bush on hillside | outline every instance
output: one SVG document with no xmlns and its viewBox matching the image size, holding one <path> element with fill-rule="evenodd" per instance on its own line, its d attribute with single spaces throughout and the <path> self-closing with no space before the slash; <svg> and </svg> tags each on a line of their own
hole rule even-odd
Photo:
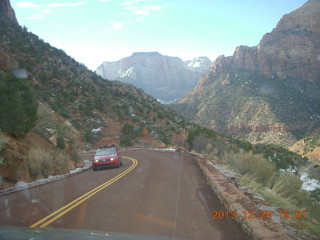
<svg viewBox="0 0 320 240">
<path fill-rule="evenodd" d="M 39 179 L 42 178 L 47 178 L 49 175 L 54 174 L 60 174 L 64 173 L 68 171 L 67 169 L 69 157 L 68 155 L 62 152 L 55 152 L 55 153 L 47 151 L 38 147 L 32 147 L 28 155 L 26 162 L 26 170 L 27 168 L 33 180 Z M 54 172 L 57 171 L 59 172 Z"/>
<path fill-rule="evenodd" d="M 254 152 L 257 153 L 263 153 L 265 157 L 273 162 L 276 166 L 278 170 L 281 169 L 286 169 L 290 167 L 291 166 L 299 166 L 306 162 L 308 160 L 303 158 L 299 155 L 293 152 L 292 152 L 285 148 L 279 145 L 273 144 L 258 144 L 254 146 Z"/>
<path fill-rule="evenodd" d="M 35 126 L 37 118 L 37 102 L 32 90 L 25 80 L 20 78 L 16 78 L 12 73 L 7 73 L 4 77 L 0 77 L 0 127 L 4 132 L 17 138 L 23 137 Z"/>
<path fill-rule="evenodd" d="M 302 182 L 299 177 L 298 177 L 291 173 L 287 172 L 283 173 L 282 172 L 273 186 L 272 189 L 276 194 L 286 198 L 292 196 L 292 195 L 300 190 L 302 185 Z"/>
<path fill-rule="evenodd" d="M 235 152 L 225 153 L 222 159 L 227 162 L 233 167 L 241 174 L 243 175 L 247 174 L 255 178 L 257 181 L 266 185 L 269 182 L 276 170 L 275 165 L 264 158 L 262 154 L 254 154 L 251 152 L 240 151 L 236 153 Z"/>
<path fill-rule="evenodd" d="M 133 141 L 139 136 L 141 135 L 143 129 L 135 127 L 132 125 L 127 123 L 125 124 L 124 124 L 121 130 L 122 135 L 121 136 L 120 141 L 120 145 L 123 146 L 131 146 L 133 145 Z"/>
<path fill-rule="evenodd" d="M 66 147 L 64 137 L 61 131 L 58 131 L 56 138 L 57 142 L 57 147 L 62 150 L 64 150 Z"/>
</svg>

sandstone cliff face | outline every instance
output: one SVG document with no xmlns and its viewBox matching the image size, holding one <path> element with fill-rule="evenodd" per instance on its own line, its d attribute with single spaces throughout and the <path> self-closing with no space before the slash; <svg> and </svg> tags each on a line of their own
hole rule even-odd
<svg viewBox="0 0 320 240">
<path fill-rule="evenodd" d="M 11 5 L 9 0 L 0 0 L 0 18 L 1 18 L 17 23 L 17 21 L 15 13 Z"/>
<path fill-rule="evenodd" d="M 142 89 L 149 94 L 158 99 L 168 102 L 172 101 L 181 97 L 194 88 L 202 74 L 209 69 L 211 62 L 208 58 L 204 57 L 191 61 L 183 62 L 180 58 L 161 55 L 157 52 L 138 52 L 129 57 L 120 60 L 115 62 L 105 62 L 97 68 L 96 73 L 106 79 L 117 80 L 132 84 L 137 87 Z"/>
<path fill-rule="evenodd" d="M 223 55 L 215 60 L 209 72 L 202 76 L 196 88 L 185 97 L 178 101 L 174 106 L 180 112 L 200 124 L 217 130 L 221 132 L 243 138 L 254 143 L 262 142 L 279 143 L 288 146 L 300 138 L 307 136 L 317 129 L 320 122 L 320 9 L 320 0 L 308 0 L 302 7 L 283 17 L 272 32 L 264 35 L 258 46 L 253 47 L 241 46 L 237 47 L 233 55 L 227 57 Z"/>
<path fill-rule="evenodd" d="M 315 82 L 320 80 L 320 0 L 310 0 L 301 7 L 291 13 L 284 16 L 279 22 L 276 28 L 270 33 L 264 35 L 258 46 L 252 47 L 240 46 L 235 49 L 233 56 L 229 57 L 221 56 L 215 61 L 211 69 L 214 72 L 220 72 L 227 71 L 231 68 L 244 69 L 258 72 L 266 76 L 271 77 L 275 76 L 281 79 L 291 78 L 292 79 L 301 79 Z"/>
</svg>

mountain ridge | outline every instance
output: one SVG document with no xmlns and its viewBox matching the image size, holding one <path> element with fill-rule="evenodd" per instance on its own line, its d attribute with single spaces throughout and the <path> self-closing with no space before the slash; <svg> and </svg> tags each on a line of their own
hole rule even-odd
<svg viewBox="0 0 320 240">
<path fill-rule="evenodd" d="M 258 72 L 263 75 L 269 77 L 275 76 L 281 79 L 291 78 L 294 79 L 303 79 L 309 81 L 320 81 L 320 52 L 319 48 L 320 42 L 320 0 L 308 0 L 303 6 L 292 12 L 283 16 L 271 33 L 266 33 L 262 38 L 258 46 L 251 47 L 245 46 L 240 46 L 236 47 L 233 56 L 226 57 L 223 55 L 216 59 L 211 67 L 211 71 L 219 73 L 225 71 L 230 68 L 235 68 Z"/>
<path fill-rule="evenodd" d="M 273 31 L 264 35 L 258 46 L 252 47 L 242 46 L 236 47 L 234 55 L 226 57 L 222 55 L 213 62 L 209 72 L 202 76 L 198 84 L 192 92 L 172 105 L 176 110 L 197 123 L 224 133 L 245 139 L 253 143 L 276 143 L 289 146 L 299 139 L 319 130 L 320 114 L 320 99 L 319 95 L 320 87 L 320 39 L 318 30 L 312 31 L 320 26 L 320 0 L 310 0 L 300 8 L 283 16 Z M 303 24 L 305 20 L 309 24 Z"/>
<path fill-rule="evenodd" d="M 177 57 L 163 55 L 157 52 L 136 52 L 129 57 L 123 58 L 117 61 L 111 62 L 105 62 L 97 68 L 96 73 L 106 79 L 117 80 L 131 84 L 143 90 L 154 97 L 169 102 L 175 100 L 185 95 L 189 91 L 195 87 L 201 75 L 211 67 L 211 61 L 206 57 L 202 57 L 188 61 L 183 61 Z"/>
</svg>

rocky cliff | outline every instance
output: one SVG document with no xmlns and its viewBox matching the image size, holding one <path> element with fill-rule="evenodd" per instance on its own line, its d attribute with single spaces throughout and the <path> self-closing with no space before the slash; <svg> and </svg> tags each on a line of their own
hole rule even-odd
<svg viewBox="0 0 320 240">
<path fill-rule="evenodd" d="M 235 49 L 233 56 L 228 57 L 222 56 L 217 59 L 214 63 L 211 70 L 218 73 L 226 71 L 230 68 L 244 69 L 261 73 L 263 75 L 270 77 L 274 76 L 283 79 L 291 78 L 292 79 L 303 79 L 309 81 L 320 81 L 320 0 L 310 0 L 300 8 L 287 15 L 283 16 L 273 31 L 264 35 L 258 46 L 252 47 L 240 46 Z"/>
<path fill-rule="evenodd" d="M 180 58 L 162 55 L 157 52 L 138 52 L 132 54 L 132 56 L 124 58 L 115 62 L 105 62 L 97 68 L 96 73 L 107 79 L 117 80 L 131 84 L 143 90 L 147 93 L 158 99 L 168 102 L 175 100 L 183 96 L 195 87 L 201 75 L 209 69 L 211 62 L 207 57 L 201 57 L 191 61 L 183 62 Z"/>
<path fill-rule="evenodd" d="M 307 136 L 318 128 L 320 119 L 320 0 L 308 0 L 302 7 L 283 17 L 272 32 L 264 35 L 258 46 L 253 47 L 241 46 L 236 48 L 233 56 L 220 56 L 214 62 L 209 72 L 201 78 L 198 85 L 189 95 L 177 102 L 174 107 L 179 111 L 193 120 L 201 124 L 228 134 L 243 138 L 252 142 L 274 142 L 289 146 L 297 139 Z"/>
<path fill-rule="evenodd" d="M 15 13 L 11 5 L 9 0 L 0 0 L 0 18 L 13 22 L 17 23 L 17 21 Z"/>
</svg>

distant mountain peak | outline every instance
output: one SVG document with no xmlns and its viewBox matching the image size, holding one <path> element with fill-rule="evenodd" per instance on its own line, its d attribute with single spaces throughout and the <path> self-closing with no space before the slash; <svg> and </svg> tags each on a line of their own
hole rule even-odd
<svg viewBox="0 0 320 240">
<path fill-rule="evenodd" d="M 148 56 L 146 57 L 155 56 L 161 56 L 161 54 L 159 52 L 155 51 L 151 52 L 134 52 L 132 55 L 132 57 L 144 56 L 144 57 Z"/>
<path fill-rule="evenodd" d="M 320 0 L 310 0 L 298 9 L 290 13 L 283 16 L 273 31 L 264 35 L 258 46 L 250 47 L 244 46 L 240 46 L 235 49 L 233 56 L 226 57 L 222 56 L 216 59 L 211 69 L 214 72 L 219 73 L 228 71 L 231 69 L 240 69 L 254 71 L 258 72 L 263 75 L 269 77 L 278 77 L 281 79 L 302 79 L 311 82 L 320 82 L 320 17 Z"/>
<path fill-rule="evenodd" d="M 206 57 L 195 58 L 191 61 L 182 61 L 179 57 L 166 56 L 155 51 L 153 52 L 135 52 L 129 57 L 127 57 L 115 62 L 105 62 L 97 68 L 96 73 L 107 79 L 113 79 L 132 84 L 139 88 L 140 88 L 157 99 L 160 99 L 164 102 L 171 102 L 183 96 L 194 88 L 202 74 L 207 72 L 212 62 Z"/>
<path fill-rule="evenodd" d="M 13 22 L 18 23 L 15 13 L 12 7 L 11 8 L 10 0 L 0 0 L 0 19 L 2 19 Z"/>
</svg>

